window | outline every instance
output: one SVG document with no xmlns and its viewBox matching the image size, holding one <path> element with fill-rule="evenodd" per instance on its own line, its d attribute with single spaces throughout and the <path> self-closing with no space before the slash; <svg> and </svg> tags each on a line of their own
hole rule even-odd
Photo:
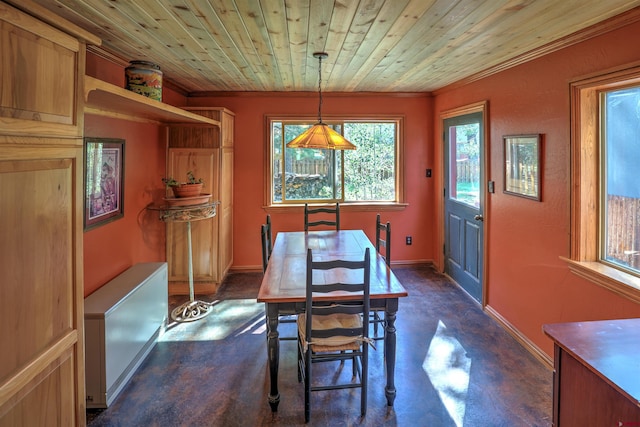
<svg viewBox="0 0 640 427">
<path fill-rule="evenodd" d="M 602 207 L 600 234 L 600 258 L 616 267 L 636 275 L 640 275 L 640 188 L 637 168 L 640 163 L 640 86 L 622 89 L 606 91 L 601 94 L 601 145 L 600 202 Z"/>
<path fill-rule="evenodd" d="M 480 130 L 480 122 L 473 122 L 475 123 L 455 125 L 449 128 L 449 141 L 450 181 L 448 186 L 450 199 L 460 202 L 476 208 L 480 208 L 480 156 L 480 146 L 479 142 Z"/>
<path fill-rule="evenodd" d="M 574 272 L 596 283 L 640 303 L 640 189 L 637 184 L 637 165 L 640 160 L 640 68 L 633 68 L 576 82 L 571 85 L 572 123 L 572 166 L 571 259 L 568 264 Z"/>
<path fill-rule="evenodd" d="M 316 123 L 310 119 L 286 119 L 270 118 L 268 122 L 270 131 L 270 153 L 267 171 L 270 184 L 268 200 L 270 205 L 300 204 L 305 202 L 316 203 L 401 203 L 400 139 L 402 122 L 400 118 L 377 120 L 347 120 L 341 121 L 329 120 L 325 122 L 357 146 L 356 150 L 339 151 L 308 149 L 286 149 L 286 143 Z"/>
</svg>

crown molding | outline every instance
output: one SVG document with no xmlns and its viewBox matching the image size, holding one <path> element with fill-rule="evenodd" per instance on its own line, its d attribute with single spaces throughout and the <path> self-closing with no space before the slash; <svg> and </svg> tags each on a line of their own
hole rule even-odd
<svg viewBox="0 0 640 427">
<path fill-rule="evenodd" d="M 111 52 L 100 46 L 92 45 L 87 45 L 87 52 L 91 53 L 103 59 L 118 65 L 125 67 L 129 65 L 129 62 L 116 55 Z"/>
<path fill-rule="evenodd" d="M 201 92 L 193 92 L 188 95 L 190 98 L 209 97 L 299 97 L 318 97 L 318 92 L 306 91 L 216 91 L 205 91 Z M 351 97 L 374 97 L 378 96 L 389 97 L 414 98 L 419 97 L 432 97 L 432 92 L 327 92 L 323 91 L 322 96 L 328 98 Z"/>
<path fill-rule="evenodd" d="M 640 21 L 640 7 L 636 7 L 628 11 L 593 25 L 583 30 L 576 32 L 565 37 L 551 42 L 489 68 L 436 90 L 432 92 L 435 96 L 488 77 L 517 66 L 590 39 L 634 23 Z"/>
</svg>

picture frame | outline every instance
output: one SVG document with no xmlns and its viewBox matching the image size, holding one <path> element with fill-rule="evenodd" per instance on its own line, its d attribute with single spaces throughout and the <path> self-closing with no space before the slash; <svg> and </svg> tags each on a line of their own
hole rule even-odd
<svg viewBox="0 0 640 427">
<path fill-rule="evenodd" d="M 84 137 L 84 231 L 89 230 L 124 217 L 124 157 L 125 139 Z"/>
<path fill-rule="evenodd" d="M 542 138 L 542 134 L 527 134 L 525 135 L 508 135 L 503 137 L 504 143 L 504 193 L 522 197 L 538 201 L 541 201 L 541 170 Z"/>
</svg>

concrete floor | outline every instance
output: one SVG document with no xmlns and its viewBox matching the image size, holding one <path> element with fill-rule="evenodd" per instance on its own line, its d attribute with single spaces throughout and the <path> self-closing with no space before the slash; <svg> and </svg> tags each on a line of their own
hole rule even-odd
<svg viewBox="0 0 640 427">
<path fill-rule="evenodd" d="M 377 351 L 370 351 L 370 369 L 367 416 L 360 418 L 359 390 L 343 390 L 312 393 L 311 426 L 497 426 L 550 426 L 552 409 L 552 371 L 530 354 L 494 321 L 461 289 L 427 265 L 392 269 L 408 291 L 409 297 L 401 299 L 396 324 L 398 330 L 396 376 L 397 396 L 393 408 L 387 407 L 384 393 L 385 379 L 382 342 L 377 342 Z M 269 384 L 263 304 L 255 302 L 262 273 L 235 273 L 230 275 L 216 295 L 199 295 L 198 299 L 216 302 L 213 312 L 200 321 L 170 325 L 148 357 L 110 408 L 102 411 L 90 410 L 87 418 L 90 427 L 107 426 L 304 426 L 303 386 L 297 381 L 295 341 L 282 341 L 280 348 L 279 386 L 281 401 L 277 414 L 272 414 L 267 399 Z M 339 365 L 322 366 L 322 374 L 327 378 L 341 374 Z M 185 301 L 184 297 L 170 297 L 171 308 Z M 281 334 L 287 334 L 286 328 L 295 325 L 281 325 Z M 350 365 L 344 371 L 350 375 Z"/>
</svg>

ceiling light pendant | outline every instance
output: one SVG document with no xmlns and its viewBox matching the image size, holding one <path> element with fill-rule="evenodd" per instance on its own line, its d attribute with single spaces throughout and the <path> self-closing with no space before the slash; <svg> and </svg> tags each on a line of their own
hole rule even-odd
<svg viewBox="0 0 640 427">
<path fill-rule="evenodd" d="M 301 134 L 286 144 L 286 148 L 302 148 L 321 149 L 344 150 L 353 150 L 357 147 L 337 132 L 332 129 L 326 124 L 322 122 L 321 112 L 322 102 L 322 92 L 321 85 L 322 81 L 321 74 L 322 60 L 327 58 L 328 54 L 324 52 L 317 52 L 312 55 L 319 60 L 319 81 L 318 85 L 319 95 L 318 122 Z"/>
</svg>

